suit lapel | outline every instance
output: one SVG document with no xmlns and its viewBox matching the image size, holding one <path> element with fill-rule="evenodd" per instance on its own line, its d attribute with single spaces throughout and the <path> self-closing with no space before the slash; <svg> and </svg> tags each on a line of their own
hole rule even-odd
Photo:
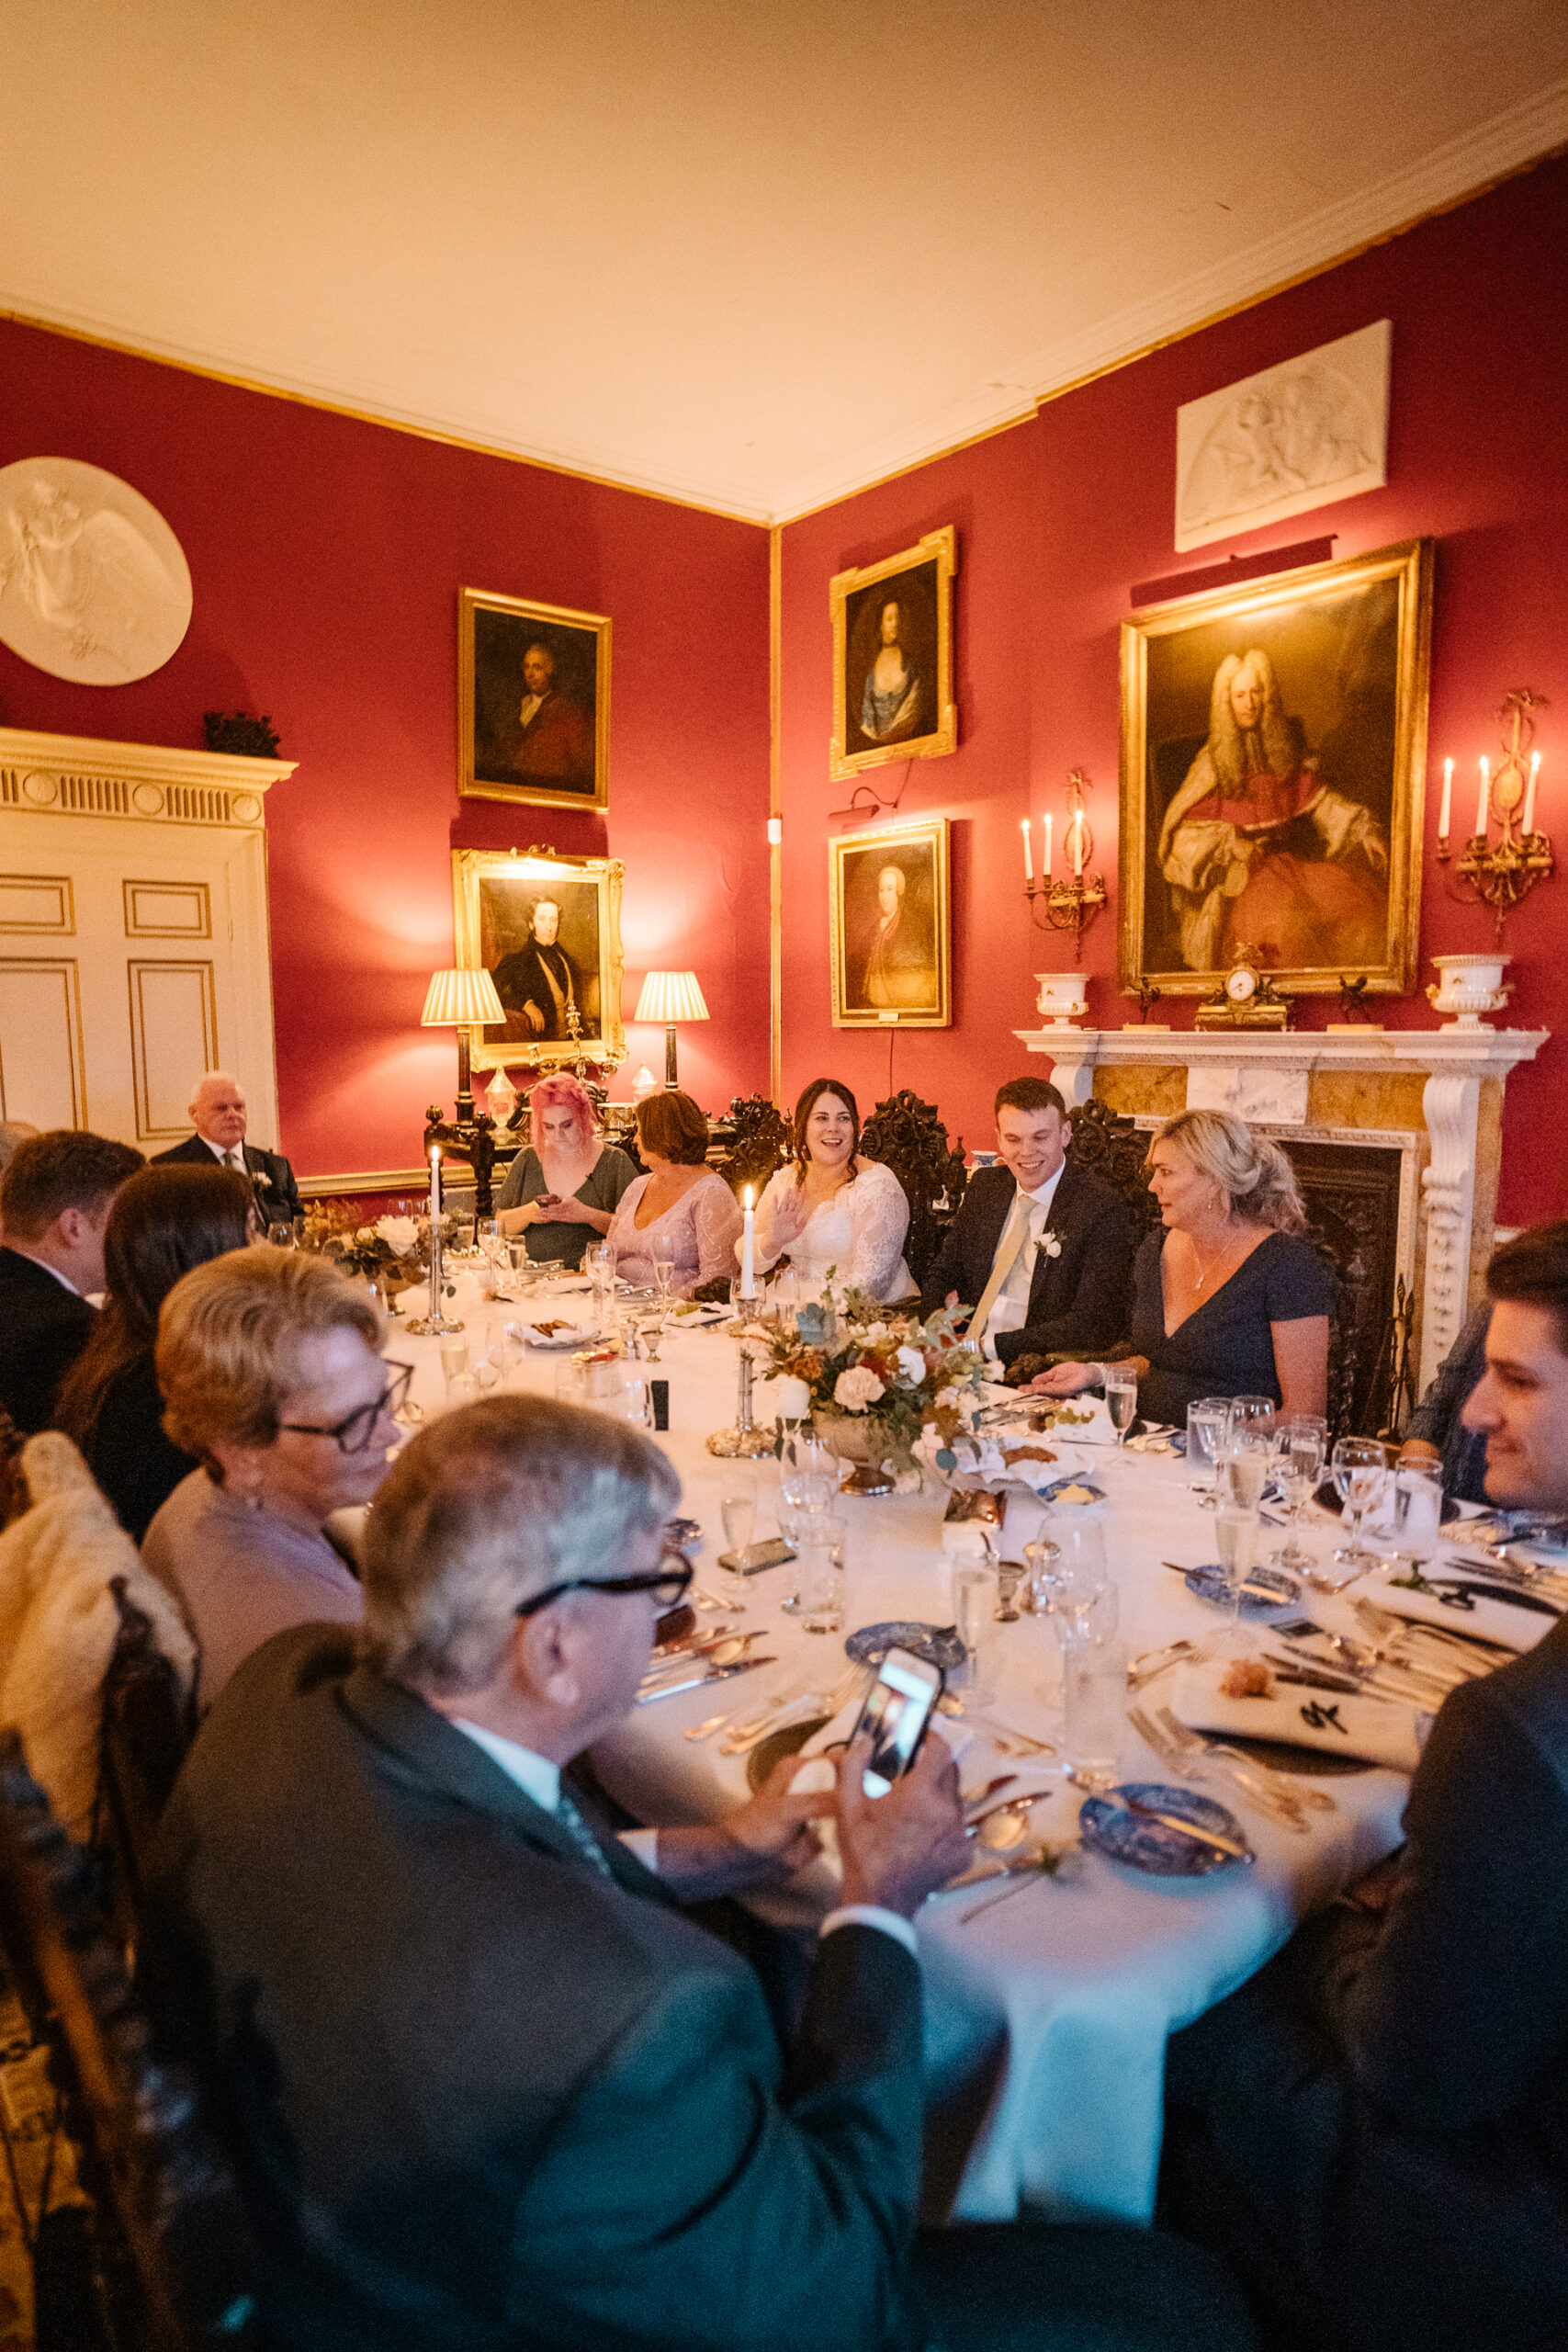
<svg viewBox="0 0 1568 2352">
<path fill-rule="evenodd" d="M 1052 1203 L 1045 1228 L 1063 1244 L 1064 1256 L 1050 1258 L 1042 1245 L 1037 1256 L 1032 1282 L 1027 1320 L 1032 1323 L 1045 1318 L 1055 1271 L 1065 1263 L 1066 1246 L 1076 1234 L 1082 1209 L 1082 1185 L 1069 1149 Z"/>
<path fill-rule="evenodd" d="M 1005 1178 L 1005 1182 L 987 1185 L 974 1226 L 974 1255 L 970 1273 L 976 1299 L 988 1280 L 999 1243 L 1017 1193 L 1017 1185 L 1007 1170 L 988 1171 Z"/>
</svg>

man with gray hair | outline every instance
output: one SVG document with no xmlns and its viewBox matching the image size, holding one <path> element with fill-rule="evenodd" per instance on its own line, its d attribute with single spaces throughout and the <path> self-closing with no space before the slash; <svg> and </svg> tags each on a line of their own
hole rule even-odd
<svg viewBox="0 0 1568 2352">
<path fill-rule="evenodd" d="M 228 1071 L 206 1071 L 194 1086 L 189 1110 L 196 1132 L 183 1143 L 154 1156 L 153 1164 L 228 1165 L 249 1176 L 255 1193 L 258 1211 L 265 1226 L 295 1222 L 303 1215 L 291 1163 L 282 1155 L 247 1143 L 248 1102 L 242 1083 Z"/>
<path fill-rule="evenodd" d="M 223 2088 L 263 2253 L 261 2332 L 281 2352 L 381 2352 L 381 2347 L 648 2347 L 650 2352 L 911 2352 L 920 2345 L 1245 2346 L 1204 2262 L 1135 2232 L 951 2232 L 910 2270 L 921 2153 L 921 1986 L 911 1915 L 966 1859 L 953 1764 L 936 1738 L 880 1802 L 863 1793 L 867 1741 L 851 1747 L 835 1794 L 793 1795 L 790 1761 L 752 1801 L 708 1825 L 615 1837 L 561 1769 L 619 1724 L 636 1696 L 657 1620 L 691 1581 L 665 1531 L 679 1488 L 664 1454 L 628 1426 L 559 1401 L 513 1395 L 483 1400 L 419 1431 L 380 1488 L 367 1529 L 364 1634 L 305 1627 L 276 1636 L 235 1673 L 196 1742 L 165 1815 L 147 1960 Z M 811 1857 L 818 1813 L 837 1817 L 843 1900 L 823 1924 L 796 2028 L 783 2048 L 753 1970 L 682 1906 L 781 1879 Z M 1074 2333 L 1077 2312 L 1116 2325 Z M 984 2316 L 998 2279 L 1011 2301 Z"/>
</svg>

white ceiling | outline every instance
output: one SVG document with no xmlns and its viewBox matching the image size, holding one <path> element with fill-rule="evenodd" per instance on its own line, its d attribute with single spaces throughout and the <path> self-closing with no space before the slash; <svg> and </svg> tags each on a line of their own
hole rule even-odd
<svg viewBox="0 0 1568 2352">
<path fill-rule="evenodd" d="M 0 307 L 248 379 L 760 519 L 784 519 L 1031 410 L 1035 399 L 1396 227 L 1568 139 L 1568 10 L 1550 0 L 6 0 L 0 105 Z"/>
</svg>

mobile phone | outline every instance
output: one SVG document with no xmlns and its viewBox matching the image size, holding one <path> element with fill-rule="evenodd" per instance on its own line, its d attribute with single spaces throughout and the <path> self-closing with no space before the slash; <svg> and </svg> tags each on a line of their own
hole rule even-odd
<svg viewBox="0 0 1568 2352">
<path fill-rule="evenodd" d="M 862 1781 L 866 1795 L 878 1798 L 889 1792 L 894 1781 L 910 1769 L 944 1683 L 943 1672 L 904 1649 L 895 1646 L 885 1655 L 875 1681 L 863 1704 L 852 1737 L 869 1734 L 874 1747 Z"/>
<path fill-rule="evenodd" d="M 795 1559 L 796 1555 L 793 1547 L 781 1537 L 750 1544 L 743 1552 L 720 1554 L 716 1564 L 730 1573 L 750 1576 Z"/>
</svg>

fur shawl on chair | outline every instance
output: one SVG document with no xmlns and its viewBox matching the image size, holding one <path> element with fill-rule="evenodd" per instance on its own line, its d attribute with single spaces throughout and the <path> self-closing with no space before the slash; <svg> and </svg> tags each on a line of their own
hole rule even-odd
<svg viewBox="0 0 1568 2352">
<path fill-rule="evenodd" d="M 129 1599 L 152 1621 L 153 1640 L 189 1690 L 196 1665 L 195 1644 L 166 1589 L 148 1571 L 70 1439 L 48 1430 L 28 1440 L 20 1460 L 31 1506 L 0 1534 L 0 1724 L 19 1730 L 31 1770 L 49 1795 L 56 1818 L 73 1839 L 88 1838 L 99 1778 L 102 1688 L 120 1625 L 110 1579 L 124 1577 Z"/>
</svg>

